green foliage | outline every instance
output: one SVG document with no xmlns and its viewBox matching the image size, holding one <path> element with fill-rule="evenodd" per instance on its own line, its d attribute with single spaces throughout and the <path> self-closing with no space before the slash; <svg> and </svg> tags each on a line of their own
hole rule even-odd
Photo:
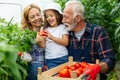
<svg viewBox="0 0 120 80">
<path fill-rule="evenodd" d="M 15 45 L 16 49 L 17 47 L 19 51 L 25 51 L 29 52 L 31 49 L 31 45 L 34 44 L 35 44 L 35 36 L 37 33 L 33 31 L 29 30 L 21 30 L 18 26 L 17 24 L 13 24 L 9 22 L 9 23 L 3 21 L 3 23 L 0 23 L 0 36 L 1 34 L 0 40 L 5 40 L 9 43 L 7 44 L 14 45 Z M 3 20 L 2 18 L 1 22 Z"/>
<path fill-rule="evenodd" d="M 88 0 L 82 0 L 82 2 L 85 6 L 86 13 L 85 16 L 86 14 L 86 19 L 95 24 L 97 24 L 103 26 L 107 31 L 111 41 L 113 48 L 114 52 L 115 50 L 116 56 L 116 60 L 120 60 L 120 49 L 119 51 L 120 43 L 120 38 L 117 37 L 119 33 L 120 36 L 120 33 L 114 31 L 117 31 L 115 30 L 120 31 L 120 30 L 116 29 L 119 28 L 120 24 L 120 14 L 119 16 L 120 12 L 120 3 L 118 3 L 118 0 L 96 0 L 92 1 Z M 113 34 L 116 33 L 118 34 Z"/>
<path fill-rule="evenodd" d="M 115 31 L 114 38 L 115 36 L 115 42 L 117 45 L 116 44 L 116 49 L 117 51 L 115 52 L 119 52 L 115 55 L 117 56 L 117 60 L 120 60 L 120 24 L 119 26 Z"/>
<path fill-rule="evenodd" d="M 21 74 L 27 75 L 27 73 L 25 69 L 16 62 L 18 55 L 17 56 L 18 49 L 16 48 L 12 45 L 7 44 L 5 41 L 1 41 L 0 44 L 0 80 L 9 80 L 7 79 L 12 80 L 21 80 L 25 79 L 25 76 L 23 79 L 21 75 L 23 75 Z"/>
<path fill-rule="evenodd" d="M 60 4 L 62 9 L 63 10 L 65 6 L 65 3 L 69 0 L 52 0 L 55 2 Z"/>
<path fill-rule="evenodd" d="M 27 72 L 28 66 L 27 62 L 21 60 L 19 56 L 18 58 L 18 51 L 29 52 L 31 50 L 32 46 L 32 44 L 35 44 L 35 38 L 36 32 L 35 32 L 28 30 L 21 30 L 17 24 L 12 24 L 12 19 L 8 22 L 5 21 L 5 19 L 0 19 L 0 80 L 25 80 L 26 76 L 27 76 Z"/>
</svg>

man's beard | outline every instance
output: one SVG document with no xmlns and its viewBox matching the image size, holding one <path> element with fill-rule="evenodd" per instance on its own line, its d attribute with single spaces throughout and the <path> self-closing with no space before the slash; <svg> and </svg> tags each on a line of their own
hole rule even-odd
<svg viewBox="0 0 120 80">
<path fill-rule="evenodd" d="M 72 22 L 72 24 L 64 23 L 65 27 L 66 25 L 66 30 L 69 31 L 71 31 L 76 27 L 77 23 L 75 20 L 75 17 Z"/>
</svg>

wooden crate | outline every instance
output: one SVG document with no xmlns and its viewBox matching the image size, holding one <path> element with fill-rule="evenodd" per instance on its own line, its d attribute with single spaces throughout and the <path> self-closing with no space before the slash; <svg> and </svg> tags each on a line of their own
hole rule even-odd
<svg viewBox="0 0 120 80">
<path fill-rule="evenodd" d="M 69 58 L 68 62 L 65 63 L 53 68 L 48 70 L 44 72 L 43 73 L 41 68 L 38 68 L 38 72 L 37 79 L 40 80 L 87 80 L 85 78 L 83 79 L 79 78 L 81 77 L 76 77 L 77 73 L 76 72 L 72 72 L 71 75 L 72 78 L 64 78 L 56 76 L 56 75 L 59 71 L 59 70 L 68 65 L 68 66 L 73 64 L 76 62 L 73 61 L 73 57 L 69 57 Z M 96 80 L 100 80 L 98 75 Z M 53 75 L 54 75 L 54 76 L 53 77 Z"/>
</svg>

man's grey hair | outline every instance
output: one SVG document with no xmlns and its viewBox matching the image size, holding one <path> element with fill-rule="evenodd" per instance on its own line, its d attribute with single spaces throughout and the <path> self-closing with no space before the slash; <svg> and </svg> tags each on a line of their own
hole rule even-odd
<svg viewBox="0 0 120 80">
<path fill-rule="evenodd" d="M 75 18 L 76 15 L 80 15 L 82 18 L 83 19 L 84 19 L 84 15 L 85 11 L 83 4 L 79 1 L 75 0 L 72 0 L 68 1 L 65 5 L 65 7 L 69 6 L 73 6 L 73 12 Z"/>
</svg>

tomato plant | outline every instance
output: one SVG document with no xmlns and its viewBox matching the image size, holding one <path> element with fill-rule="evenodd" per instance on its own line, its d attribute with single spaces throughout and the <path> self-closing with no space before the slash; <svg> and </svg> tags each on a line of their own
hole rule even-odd
<svg viewBox="0 0 120 80">
<path fill-rule="evenodd" d="M 20 57 L 18 57 L 18 53 L 20 55 L 22 54 L 17 52 L 20 51 L 29 51 L 31 50 L 31 46 L 34 42 L 35 44 L 34 38 L 36 33 L 34 34 L 35 33 L 29 30 L 21 30 L 17 24 L 12 24 L 11 22 L 12 20 L 8 22 L 5 21 L 5 19 L 1 19 L 0 17 L 0 80 L 25 80 L 27 75 L 27 70 L 28 66 L 26 62 L 21 61 Z"/>
</svg>

